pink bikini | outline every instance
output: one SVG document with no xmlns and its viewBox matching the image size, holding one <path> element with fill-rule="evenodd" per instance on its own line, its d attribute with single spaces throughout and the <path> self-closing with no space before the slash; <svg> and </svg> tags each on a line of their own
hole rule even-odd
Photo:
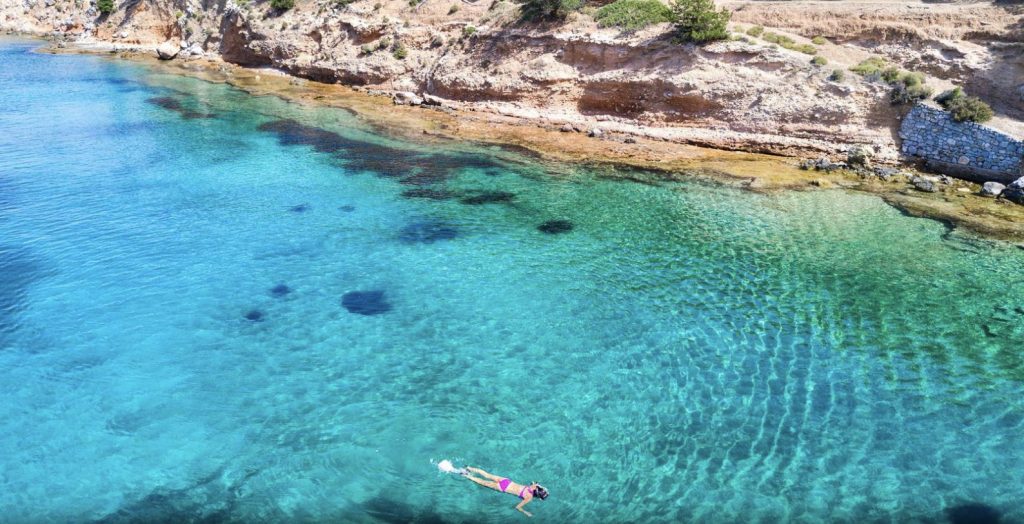
<svg viewBox="0 0 1024 524">
<path fill-rule="evenodd" d="M 504 478 L 499 481 L 499 485 L 501 492 L 505 492 L 512 481 L 508 478 Z M 529 486 L 524 486 L 520 492 L 518 498 L 525 499 L 524 493 L 525 494 L 529 488 Z"/>
</svg>

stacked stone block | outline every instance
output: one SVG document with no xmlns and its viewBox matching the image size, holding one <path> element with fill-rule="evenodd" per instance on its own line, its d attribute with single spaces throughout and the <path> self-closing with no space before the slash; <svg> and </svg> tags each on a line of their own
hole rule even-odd
<svg viewBox="0 0 1024 524">
<path fill-rule="evenodd" d="M 1024 141 L 983 125 L 971 122 L 956 122 L 949 113 L 938 107 L 919 102 L 903 120 L 900 131 L 903 154 L 925 159 L 931 166 L 954 175 L 981 180 L 994 180 L 1009 182 L 1021 177 L 1024 164 Z"/>
</svg>

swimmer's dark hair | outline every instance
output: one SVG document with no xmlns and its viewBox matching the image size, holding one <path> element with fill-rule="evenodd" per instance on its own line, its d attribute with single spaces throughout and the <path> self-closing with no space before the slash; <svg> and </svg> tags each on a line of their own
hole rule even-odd
<svg viewBox="0 0 1024 524">
<path fill-rule="evenodd" d="M 549 494 L 547 490 L 542 486 L 538 484 L 532 491 L 533 495 L 541 500 L 546 500 Z"/>
</svg>

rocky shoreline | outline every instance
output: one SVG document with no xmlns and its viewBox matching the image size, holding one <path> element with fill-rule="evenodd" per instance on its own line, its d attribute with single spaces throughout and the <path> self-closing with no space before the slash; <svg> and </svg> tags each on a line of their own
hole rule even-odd
<svg viewBox="0 0 1024 524">
<path fill-rule="evenodd" d="M 57 39 L 50 52 L 99 54 L 138 62 L 167 71 L 230 84 L 254 94 L 278 96 L 293 102 L 346 108 L 379 130 L 418 141 L 459 139 L 524 148 L 548 160 L 608 166 L 608 176 L 636 177 L 635 172 L 620 172 L 615 166 L 652 170 L 657 178 L 699 177 L 752 190 L 844 188 L 874 193 L 909 214 L 935 219 L 991 237 L 1024 243 L 1024 206 L 1017 206 L 986 196 L 978 184 L 920 173 L 910 168 L 894 168 L 891 156 L 871 146 L 793 148 L 787 154 L 815 157 L 814 161 L 783 157 L 773 147 L 758 153 L 749 143 L 733 148 L 696 141 L 699 146 L 644 126 L 616 121 L 570 122 L 514 111 L 490 111 L 429 95 L 421 96 L 413 92 L 361 89 L 310 81 L 275 69 L 246 67 L 223 60 L 220 56 L 179 47 L 177 54 L 166 48 L 161 59 L 184 54 L 178 60 L 157 60 L 159 45 L 129 45 L 106 42 L 67 42 Z M 846 163 L 844 159 L 866 153 L 869 158 L 862 162 Z"/>
</svg>

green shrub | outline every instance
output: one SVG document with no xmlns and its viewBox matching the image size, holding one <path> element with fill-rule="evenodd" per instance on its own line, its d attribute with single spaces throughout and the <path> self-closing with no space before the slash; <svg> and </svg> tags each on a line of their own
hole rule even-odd
<svg viewBox="0 0 1024 524">
<path fill-rule="evenodd" d="M 583 0 L 526 0 L 521 7 L 521 15 L 523 19 L 530 20 L 560 20 L 565 18 L 572 12 L 580 10 L 583 5 Z"/>
<path fill-rule="evenodd" d="M 337 7 L 344 7 L 356 1 L 357 0 L 333 0 L 333 4 Z"/>
<path fill-rule="evenodd" d="M 777 44 L 783 46 L 788 46 L 795 45 L 795 41 L 788 37 L 784 35 L 780 35 L 775 33 L 770 32 L 766 32 L 762 34 L 762 39 L 770 43 Z"/>
<path fill-rule="evenodd" d="M 759 25 L 757 26 L 753 26 L 747 29 L 746 34 L 753 37 L 759 37 L 764 31 L 764 27 Z"/>
<path fill-rule="evenodd" d="M 890 96 L 891 103 L 895 105 L 911 103 L 928 98 L 932 95 L 933 91 L 931 88 L 924 85 L 925 79 L 924 74 L 904 71 L 893 67 L 889 67 L 882 71 L 880 75 L 881 79 L 893 86 Z"/>
<path fill-rule="evenodd" d="M 816 45 L 823 45 L 828 43 L 828 39 L 827 41 L 823 36 L 816 36 L 812 39 L 812 43 Z"/>
<path fill-rule="evenodd" d="M 113 0 L 97 0 L 97 8 L 100 13 L 104 15 L 107 15 L 113 12 L 115 7 Z"/>
<path fill-rule="evenodd" d="M 378 2 L 376 3 L 375 3 L 373 7 L 374 11 L 379 11 L 382 7 L 382 3 Z"/>
<path fill-rule="evenodd" d="M 648 26 L 673 20 L 673 13 L 669 8 L 658 0 L 619 0 L 598 9 L 595 14 L 595 19 L 601 27 L 618 27 L 626 31 L 635 31 Z"/>
<path fill-rule="evenodd" d="M 813 55 L 817 53 L 817 49 L 814 45 L 810 44 L 799 44 L 791 47 L 786 47 L 789 49 L 810 55 Z"/>
<path fill-rule="evenodd" d="M 439 34 L 435 34 L 431 40 L 431 47 L 439 47 L 443 46 L 445 42 L 443 36 Z"/>
<path fill-rule="evenodd" d="M 909 87 L 921 85 L 925 84 L 925 77 L 922 73 L 912 72 L 902 72 L 897 81 Z"/>
<path fill-rule="evenodd" d="M 817 48 L 810 44 L 798 44 L 791 38 L 787 36 L 769 32 L 763 34 L 762 39 L 770 43 L 775 44 L 787 49 L 807 54 L 813 55 L 817 53 Z"/>
<path fill-rule="evenodd" d="M 963 98 L 965 95 L 960 87 L 955 87 L 936 96 L 934 100 L 942 107 L 948 110 L 951 102 L 957 99 Z"/>
<path fill-rule="evenodd" d="M 360 47 L 361 54 L 367 55 L 372 54 L 375 50 L 376 52 L 376 47 L 369 44 L 365 44 Z"/>
<path fill-rule="evenodd" d="M 816 57 L 812 58 L 811 63 L 816 66 L 822 66 L 827 65 L 828 61 L 825 57 L 819 56 L 814 56 Z"/>
<path fill-rule="evenodd" d="M 850 71 L 862 76 L 867 76 L 875 74 L 880 74 L 883 69 L 887 66 L 887 62 L 883 59 L 878 57 L 871 57 L 861 62 L 857 65 L 851 68 Z"/>
<path fill-rule="evenodd" d="M 679 38 L 684 41 L 700 43 L 728 39 L 727 25 L 731 17 L 731 12 L 725 9 L 718 10 L 712 0 L 674 0 L 672 7 L 674 21 Z"/>
<path fill-rule="evenodd" d="M 468 38 L 475 34 L 476 30 L 476 29 L 473 25 L 468 25 L 463 28 L 463 36 Z"/>
<path fill-rule="evenodd" d="M 834 82 L 843 82 L 845 79 L 845 74 L 843 70 L 835 69 L 827 79 Z"/>
<path fill-rule="evenodd" d="M 972 96 L 961 96 L 948 102 L 947 108 L 956 122 L 973 122 L 982 123 L 992 119 L 994 115 L 994 113 L 990 106 L 980 99 Z"/>
<path fill-rule="evenodd" d="M 285 11 L 293 8 L 295 4 L 294 0 L 271 0 L 270 4 L 273 9 Z"/>
<path fill-rule="evenodd" d="M 901 83 L 896 83 L 890 93 L 890 100 L 893 105 L 907 104 L 928 98 L 932 95 L 933 91 L 931 88 L 920 84 L 912 85 L 908 85 Z"/>
<path fill-rule="evenodd" d="M 404 60 L 408 55 L 408 51 L 402 43 L 398 43 L 395 48 L 393 52 L 393 57 L 399 60 Z"/>
<path fill-rule="evenodd" d="M 896 83 L 901 77 L 902 73 L 898 68 L 893 67 L 889 66 L 881 72 L 881 79 L 887 83 L 892 84 Z"/>
<path fill-rule="evenodd" d="M 458 4 L 454 4 L 449 8 L 448 13 L 448 15 L 452 15 L 458 12 L 460 8 Z"/>
</svg>

